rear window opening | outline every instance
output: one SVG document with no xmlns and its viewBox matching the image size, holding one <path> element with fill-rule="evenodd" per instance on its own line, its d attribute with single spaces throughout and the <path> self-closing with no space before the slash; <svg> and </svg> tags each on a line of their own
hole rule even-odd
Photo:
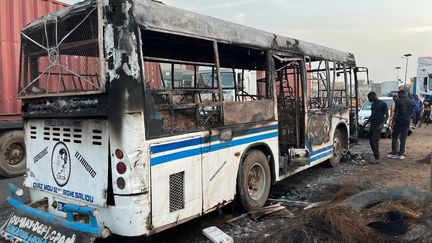
<svg viewBox="0 0 432 243">
<path fill-rule="evenodd" d="M 20 74 L 19 97 L 38 96 L 45 96 L 51 94 L 72 94 L 83 92 L 100 91 L 103 87 L 100 77 L 100 67 L 98 37 L 98 13 L 96 7 L 89 7 L 89 8 L 77 11 L 63 18 L 55 17 L 49 19 L 37 25 L 26 28 L 21 34 L 21 59 Z"/>
</svg>

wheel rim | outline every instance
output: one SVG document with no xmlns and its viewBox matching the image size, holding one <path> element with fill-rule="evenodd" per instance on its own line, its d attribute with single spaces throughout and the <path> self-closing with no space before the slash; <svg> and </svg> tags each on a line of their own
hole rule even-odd
<svg viewBox="0 0 432 243">
<path fill-rule="evenodd" d="M 16 142 L 14 143 L 9 144 L 5 150 L 4 156 L 6 161 L 9 165 L 14 166 L 18 164 L 24 159 L 25 155 L 25 151 L 24 146 L 22 143 Z"/>
<path fill-rule="evenodd" d="M 334 150 L 333 148 L 334 157 L 337 161 L 338 160 L 341 154 L 342 148 L 342 146 L 341 141 L 339 136 L 335 136 L 334 141 Z"/>
<path fill-rule="evenodd" d="M 266 185 L 266 176 L 265 171 L 262 165 L 258 163 L 256 163 L 252 165 L 253 166 L 249 169 L 248 176 L 248 193 L 251 198 L 256 201 L 260 200 L 262 197 L 264 193 Z"/>
</svg>

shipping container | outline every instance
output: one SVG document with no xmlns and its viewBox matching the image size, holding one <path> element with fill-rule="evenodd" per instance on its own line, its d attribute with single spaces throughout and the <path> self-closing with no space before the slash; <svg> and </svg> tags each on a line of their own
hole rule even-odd
<svg viewBox="0 0 432 243">
<path fill-rule="evenodd" d="M 21 102 L 17 98 L 20 55 L 20 30 L 26 25 L 35 19 L 57 10 L 69 6 L 66 4 L 58 1 L 50 0 L 0 0 L 0 175 L 7 176 L 13 176 L 21 174 L 25 171 L 25 148 L 23 138 L 21 120 Z"/>
</svg>

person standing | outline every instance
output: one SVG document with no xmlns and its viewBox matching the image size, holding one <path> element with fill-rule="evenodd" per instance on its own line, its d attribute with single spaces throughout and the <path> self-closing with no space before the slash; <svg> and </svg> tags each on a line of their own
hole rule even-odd
<svg viewBox="0 0 432 243">
<path fill-rule="evenodd" d="M 420 122 L 419 126 L 420 128 L 424 120 L 426 122 L 426 126 L 428 126 L 430 120 L 431 108 L 431 102 L 429 97 L 428 94 L 425 98 L 425 100 L 423 102 L 423 114 L 421 120 L 420 118 Z"/>
<path fill-rule="evenodd" d="M 394 121 L 392 136 L 392 152 L 388 156 L 388 158 L 395 159 L 405 159 L 405 151 L 406 141 L 409 129 L 410 123 L 410 119 L 413 108 L 413 104 L 411 100 L 407 96 L 405 90 L 400 90 L 398 93 L 398 98 L 395 102 Z M 397 144 L 399 138 L 400 143 L 399 154 L 397 151 Z"/>
<path fill-rule="evenodd" d="M 414 95 L 413 104 L 414 105 L 412 115 L 413 113 L 413 129 L 415 129 L 420 118 L 420 115 L 422 107 L 422 103 L 419 99 L 418 95 Z"/>
<path fill-rule="evenodd" d="M 384 123 L 387 121 L 388 115 L 388 108 L 387 104 L 383 101 L 379 100 L 375 92 L 370 92 L 368 95 L 368 100 L 372 103 L 371 110 L 371 115 L 365 125 L 370 124 L 370 145 L 375 159 L 374 163 L 378 163 L 380 157 L 379 150 L 379 139 L 380 139 Z"/>
<path fill-rule="evenodd" d="M 397 94 L 394 94 L 392 98 L 393 98 L 393 104 L 391 106 L 390 110 L 389 127 L 388 125 L 390 132 L 389 130 L 390 134 L 391 134 L 394 128 L 395 122 L 395 103 L 398 98 Z M 399 152 L 399 139 L 397 139 L 397 152 Z"/>
</svg>

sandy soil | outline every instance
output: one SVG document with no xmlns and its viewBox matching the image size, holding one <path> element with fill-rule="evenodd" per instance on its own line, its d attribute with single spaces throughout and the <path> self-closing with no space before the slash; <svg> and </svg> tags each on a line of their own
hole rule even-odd
<svg viewBox="0 0 432 243">
<path fill-rule="evenodd" d="M 346 184 L 358 184 L 367 185 L 370 187 L 374 187 L 400 185 L 409 185 L 421 187 L 425 189 L 429 188 L 430 165 L 428 160 L 426 159 L 432 151 L 432 126 L 427 127 L 423 126 L 422 128 L 417 128 L 412 135 L 408 137 L 406 150 L 407 156 L 405 160 L 391 159 L 387 159 L 387 155 L 390 151 L 391 143 L 391 139 L 380 139 L 381 164 L 362 166 L 356 166 L 352 171 L 353 175 L 346 175 L 339 177 L 338 182 Z M 363 154 L 366 153 L 371 153 L 367 141 L 363 141 L 360 145 L 353 148 L 352 151 Z"/>
</svg>

